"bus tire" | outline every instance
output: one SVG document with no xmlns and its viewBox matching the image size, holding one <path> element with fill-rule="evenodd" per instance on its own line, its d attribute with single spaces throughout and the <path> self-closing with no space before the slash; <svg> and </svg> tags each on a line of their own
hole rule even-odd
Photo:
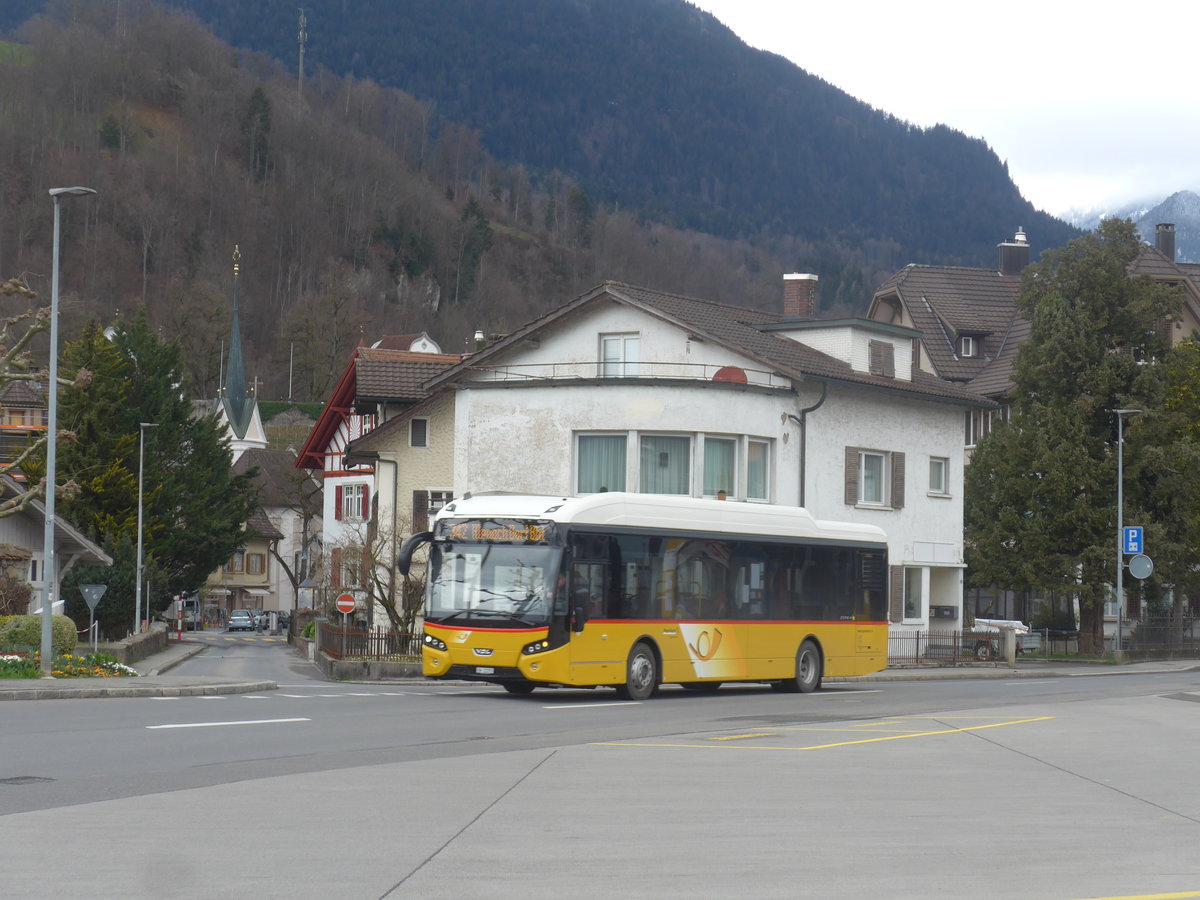
<svg viewBox="0 0 1200 900">
<path fill-rule="evenodd" d="M 619 696 L 627 700 L 640 701 L 648 699 L 656 693 L 659 686 L 658 660 L 652 648 L 645 642 L 638 642 L 632 649 L 627 660 L 625 684 L 616 686 Z"/>
<path fill-rule="evenodd" d="M 516 695 L 527 695 L 533 692 L 535 685 L 527 682 L 506 682 L 502 685 L 508 693 Z"/>
<path fill-rule="evenodd" d="M 775 690 L 791 693 L 810 693 L 820 688 L 822 679 L 822 663 L 820 651 L 812 640 L 804 640 L 801 645 L 796 655 L 795 677 L 778 682 L 774 682 L 772 686 Z"/>
</svg>

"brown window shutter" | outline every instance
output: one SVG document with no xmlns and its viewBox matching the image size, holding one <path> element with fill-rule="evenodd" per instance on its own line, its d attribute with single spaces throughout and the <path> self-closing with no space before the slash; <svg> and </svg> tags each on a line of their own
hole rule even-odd
<svg viewBox="0 0 1200 900">
<path fill-rule="evenodd" d="M 363 485 L 361 517 L 365 521 L 370 518 L 370 496 L 371 492 L 369 486 Z"/>
<path fill-rule="evenodd" d="M 892 343 L 885 341 L 869 341 L 868 347 L 869 351 L 869 370 L 871 374 L 895 378 L 894 347 Z"/>
<path fill-rule="evenodd" d="M 334 516 L 335 520 L 342 520 L 343 516 L 343 486 L 337 485 L 335 488 L 335 505 Z"/>
<path fill-rule="evenodd" d="M 337 588 L 341 587 L 341 548 L 334 547 L 330 552 L 331 560 L 330 583 L 332 587 Z"/>
<path fill-rule="evenodd" d="M 905 454 L 900 452 L 891 452 L 891 506 L 895 509 L 904 508 L 905 490 Z"/>
<path fill-rule="evenodd" d="M 428 530 L 429 520 L 429 491 L 418 490 L 413 492 L 412 532 L 417 533 Z"/>
<path fill-rule="evenodd" d="M 859 447 L 845 447 L 845 503 L 852 506 L 858 504 L 859 468 Z"/>
<path fill-rule="evenodd" d="M 896 623 L 901 622 L 903 618 L 904 599 L 903 595 L 904 587 L 904 566 L 889 566 L 890 574 L 890 585 L 888 614 L 889 622 Z"/>
</svg>

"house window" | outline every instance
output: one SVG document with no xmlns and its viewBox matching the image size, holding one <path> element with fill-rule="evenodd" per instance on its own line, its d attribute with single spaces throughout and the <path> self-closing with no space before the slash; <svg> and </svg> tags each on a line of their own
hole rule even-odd
<svg viewBox="0 0 1200 900">
<path fill-rule="evenodd" d="M 1001 413 L 988 409 L 973 409 L 966 411 L 966 447 L 973 447 L 988 434 L 992 431 L 994 423 L 1005 420 Z"/>
<path fill-rule="evenodd" d="M 453 499 L 453 491 L 446 489 L 440 490 L 428 490 L 428 511 L 431 516 L 435 514 L 439 511 Z"/>
<path fill-rule="evenodd" d="M 410 440 L 410 447 L 417 448 L 428 448 L 428 419 L 422 418 L 411 419 L 409 424 Z"/>
<path fill-rule="evenodd" d="M 868 343 L 869 359 L 869 370 L 871 374 L 889 377 L 895 377 L 894 348 L 892 342 L 872 340 Z"/>
<path fill-rule="evenodd" d="M 898 509 L 904 506 L 905 480 L 905 453 L 891 452 L 847 446 L 845 454 L 845 503 L 855 506 L 868 506 Z"/>
<path fill-rule="evenodd" d="M 977 356 L 978 348 L 978 343 L 975 337 L 971 336 L 962 336 L 960 339 L 960 356 L 963 358 L 971 358 Z"/>
<path fill-rule="evenodd" d="M 767 441 L 749 440 L 747 446 L 747 462 L 746 495 L 748 499 L 761 500 L 769 500 L 769 445 Z"/>
<path fill-rule="evenodd" d="M 703 466 L 704 472 L 703 495 L 711 497 L 717 496 L 718 492 L 723 491 L 730 497 L 736 496 L 736 440 L 727 438 L 704 437 L 704 459 Z"/>
<path fill-rule="evenodd" d="M 638 375 L 639 347 L 639 336 L 635 334 L 612 334 L 600 336 L 601 377 L 626 377 Z"/>
<path fill-rule="evenodd" d="M 924 569 L 919 567 L 904 567 L 904 607 L 903 616 L 906 621 L 913 620 L 923 621 L 925 617 L 924 576 Z"/>
<path fill-rule="evenodd" d="M 640 437 L 640 489 L 641 493 L 685 495 L 690 495 L 691 451 L 691 438 L 684 436 L 644 435 Z"/>
<path fill-rule="evenodd" d="M 936 457 L 931 457 L 929 461 L 929 494 L 948 495 L 949 491 L 948 480 L 949 462 L 948 458 Z"/>
<path fill-rule="evenodd" d="M 864 451 L 860 455 L 860 487 L 859 504 L 883 505 L 885 497 L 885 468 L 886 456 L 882 453 Z"/>
<path fill-rule="evenodd" d="M 369 492 L 365 483 L 338 485 L 335 490 L 335 519 L 349 521 L 364 521 L 369 518 Z"/>
<path fill-rule="evenodd" d="M 239 550 L 232 555 L 226 566 L 226 571 L 232 573 L 240 573 L 244 572 L 245 554 L 244 550 Z"/>
<path fill-rule="evenodd" d="M 606 491 L 624 491 L 626 487 L 626 451 L 627 439 L 625 435 L 580 435 L 577 442 L 578 464 L 577 493 L 596 493 Z"/>
<path fill-rule="evenodd" d="M 261 575 L 265 573 L 265 567 L 266 561 L 265 554 L 259 553 L 251 553 L 246 555 L 245 561 L 246 563 L 246 573 L 250 575 Z"/>
<path fill-rule="evenodd" d="M 430 521 L 433 516 L 453 499 L 453 491 L 446 489 L 433 489 L 429 490 L 413 490 L 412 527 L 412 533 L 428 530 Z"/>
</svg>

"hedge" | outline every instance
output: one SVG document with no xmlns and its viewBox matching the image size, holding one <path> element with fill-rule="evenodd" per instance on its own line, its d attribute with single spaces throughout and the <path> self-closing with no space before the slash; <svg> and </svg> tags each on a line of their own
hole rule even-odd
<svg viewBox="0 0 1200 900">
<path fill-rule="evenodd" d="M 41 648 L 42 615 L 15 615 L 0 625 L 0 652 L 16 649 Z M 77 634 L 75 622 L 67 616 L 55 615 L 52 619 L 52 651 L 55 657 L 74 652 L 77 645 Z"/>
</svg>

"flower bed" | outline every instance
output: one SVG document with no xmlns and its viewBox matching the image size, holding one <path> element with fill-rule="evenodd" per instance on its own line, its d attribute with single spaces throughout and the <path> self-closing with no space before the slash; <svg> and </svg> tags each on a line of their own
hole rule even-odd
<svg viewBox="0 0 1200 900">
<path fill-rule="evenodd" d="M 135 677 L 140 674 L 134 669 L 118 661 L 109 654 L 100 652 L 81 656 L 68 654 L 57 657 L 52 663 L 51 675 L 56 678 L 104 677 Z M 39 654 L 35 653 L 27 656 L 18 654 L 0 655 L 0 678 L 37 678 L 41 676 Z"/>
</svg>

